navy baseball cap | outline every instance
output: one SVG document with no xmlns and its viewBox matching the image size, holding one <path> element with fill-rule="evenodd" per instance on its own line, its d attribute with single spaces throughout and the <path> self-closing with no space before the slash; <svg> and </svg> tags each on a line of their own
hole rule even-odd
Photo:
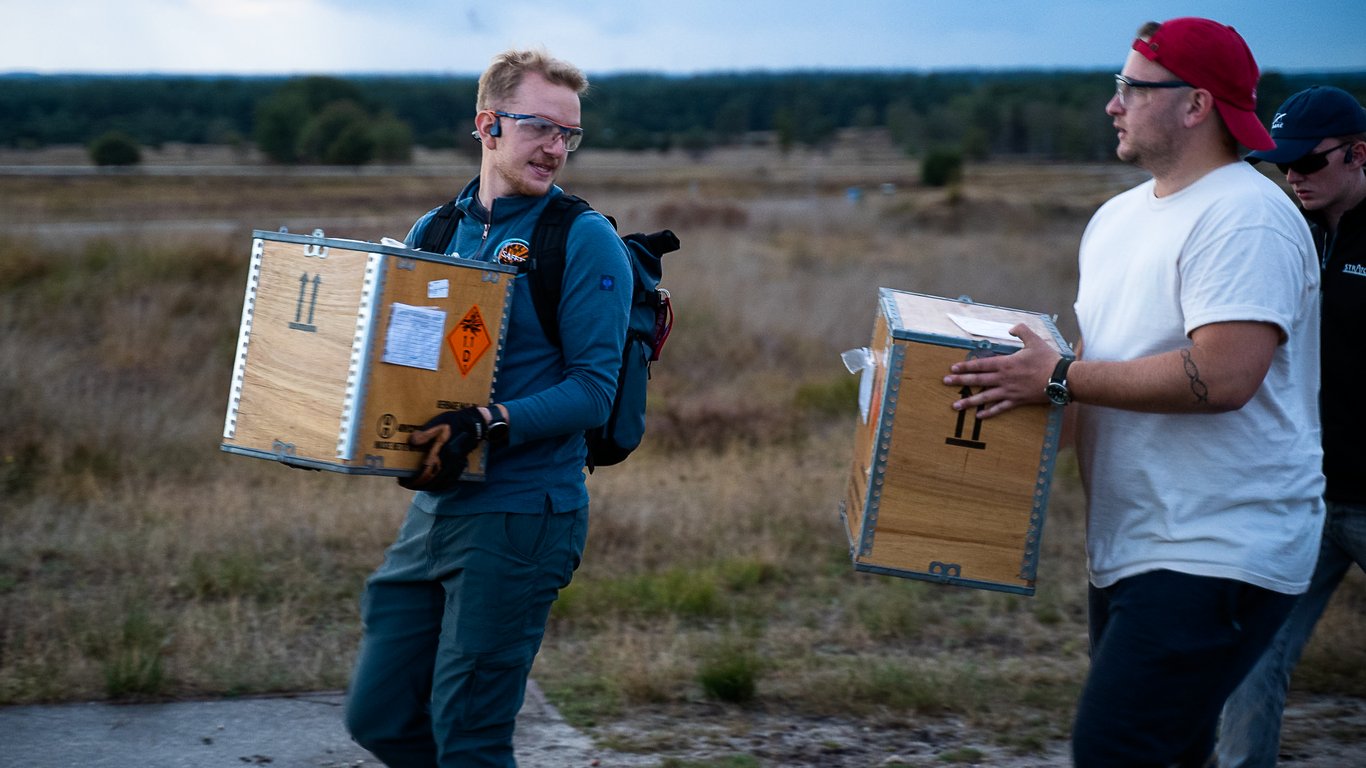
<svg viewBox="0 0 1366 768">
<path fill-rule="evenodd" d="M 1274 149 L 1252 151 L 1245 157 L 1249 162 L 1266 161 L 1283 164 L 1291 163 L 1310 153 L 1323 139 L 1366 132 L 1366 111 L 1353 96 L 1341 89 L 1329 86 L 1314 86 L 1290 96 L 1278 109 L 1272 121 L 1270 134 L 1276 145 Z"/>
</svg>

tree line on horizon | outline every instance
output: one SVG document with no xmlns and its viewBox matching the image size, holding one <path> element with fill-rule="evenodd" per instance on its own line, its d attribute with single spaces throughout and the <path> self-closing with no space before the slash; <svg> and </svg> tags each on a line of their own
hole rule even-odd
<svg viewBox="0 0 1366 768">
<path fill-rule="evenodd" d="M 1059 70 L 1053 71 L 871 72 L 764 72 L 681 76 L 630 74 L 597 76 L 582 102 L 586 147 L 703 153 L 715 147 L 767 141 L 782 149 L 827 147 L 842 128 L 882 129 L 911 156 L 950 151 L 973 161 L 1005 156 L 1092 162 L 1113 158 L 1114 134 L 1103 107 L 1114 89 L 1111 71 Z M 0 146 L 23 148 L 92 143 L 116 134 L 135 146 L 156 147 L 166 143 L 255 146 L 274 162 L 357 165 L 372 161 L 405 162 L 414 146 L 476 150 L 469 134 L 478 79 L 472 76 L 234 77 L 55 75 L 0 75 Z M 1287 96 L 1312 84 L 1336 84 L 1366 101 L 1366 72 L 1273 74 L 1265 73 L 1259 86 L 1259 112 L 1265 121 Z"/>
</svg>

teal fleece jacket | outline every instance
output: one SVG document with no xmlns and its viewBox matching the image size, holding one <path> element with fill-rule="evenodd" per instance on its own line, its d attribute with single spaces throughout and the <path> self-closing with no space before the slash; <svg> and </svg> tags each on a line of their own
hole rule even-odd
<svg viewBox="0 0 1366 768">
<path fill-rule="evenodd" d="M 557 348 L 546 337 L 538 319 L 525 273 L 516 275 L 501 360 L 494 387 L 494 402 L 504 405 L 509 412 L 510 436 L 507 444 L 490 447 L 484 482 L 465 481 L 445 493 L 418 492 L 414 503 L 432 514 L 453 515 L 491 512 L 542 513 L 548 502 L 556 513 L 586 508 L 588 499 L 583 470 L 587 454 L 583 431 L 607 422 L 615 391 L 631 300 L 632 276 L 626 249 L 609 220 L 593 210 L 576 218 L 569 231 L 559 321 L 561 343 Z M 487 212 L 475 202 L 479 179 L 475 177 L 460 194 L 457 205 L 464 214 L 446 253 L 468 259 L 497 262 L 503 252 L 527 253 L 536 222 L 550 197 L 564 193 L 557 185 L 545 196 L 496 198 Z M 434 208 L 415 223 L 405 241 L 415 248 L 435 212 Z"/>
</svg>

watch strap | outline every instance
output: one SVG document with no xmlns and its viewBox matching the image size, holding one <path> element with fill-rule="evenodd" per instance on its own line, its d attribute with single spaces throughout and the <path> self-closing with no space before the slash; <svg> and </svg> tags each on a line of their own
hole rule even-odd
<svg viewBox="0 0 1366 768">
<path fill-rule="evenodd" d="M 495 405 L 487 406 L 488 418 L 484 425 L 485 439 L 492 443 L 499 444 L 506 442 L 509 436 L 510 428 L 502 409 Z"/>
<path fill-rule="evenodd" d="M 1049 383 L 1053 383 L 1066 385 L 1067 381 L 1067 373 L 1070 366 L 1074 361 L 1072 358 L 1062 357 L 1056 365 L 1050 378 Z"/>
</svg>

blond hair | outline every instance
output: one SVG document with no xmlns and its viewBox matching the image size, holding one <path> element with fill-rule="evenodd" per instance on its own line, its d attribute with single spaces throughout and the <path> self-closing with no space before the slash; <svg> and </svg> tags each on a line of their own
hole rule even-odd
<svg viewBox="0 0 1366 768">
<path fill-rule="evenodd" d="M 552 84 L 567 87 L 581 95 L 588 89 L 588 80 L 582 71 L 573 64 L 553 57 L 543 49 L 507 50 L 495 56 L 489 66 L 480 77 L 475 107 L 480 111 L 493 108 L 495 104 L 511 96 L 520 84 L 524 75 L 530 71 L 539 74 Z"/>
</svg>

